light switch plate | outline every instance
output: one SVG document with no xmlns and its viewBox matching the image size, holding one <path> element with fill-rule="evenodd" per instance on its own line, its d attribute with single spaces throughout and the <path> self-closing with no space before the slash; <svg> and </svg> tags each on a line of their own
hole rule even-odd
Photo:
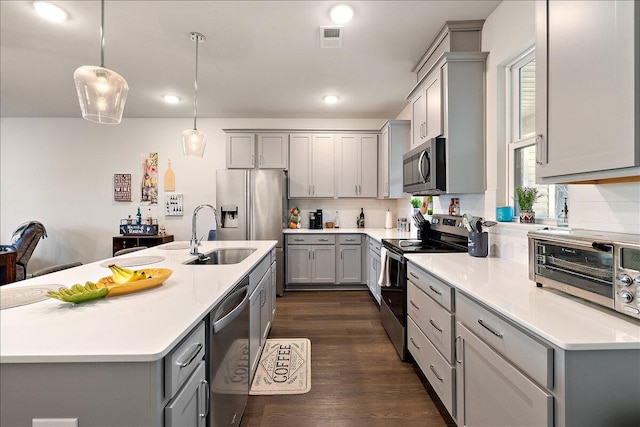
<svg viewBox="0 0 640 427">
<path fill-rule="evenodd" d="M 79 427 L 78 418 L 33 418 L 32 421 L 32 427 Z"/>
</svg>

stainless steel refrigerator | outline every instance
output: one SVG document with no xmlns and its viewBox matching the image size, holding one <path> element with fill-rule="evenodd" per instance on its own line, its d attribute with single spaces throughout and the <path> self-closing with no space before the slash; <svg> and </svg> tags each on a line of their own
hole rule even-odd
<svg viewBox="0 0 640 427">
<path fill-rule="evenodd" d="M 287 199 L 287 181 L 286 172 L 279 170 L 258 169 L 254 170 L 229 169 L 217 171 L 216 180 L 216 209 L 221 216 L 222 224 L 217 231 L 217 239 L 222 240 L 276 240 L 276 291 L 278 295 L 282 295 L 284 290 L 284 273 L 283 228 L 286 223 L 288 206 Z"/>
</svg>

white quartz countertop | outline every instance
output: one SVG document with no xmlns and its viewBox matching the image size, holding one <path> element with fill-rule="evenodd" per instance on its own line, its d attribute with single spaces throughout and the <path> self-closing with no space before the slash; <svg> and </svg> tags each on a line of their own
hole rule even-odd
<svg viewBox="0 0 640 427">
<path fill-rule="evenodd" d="M 307 229 L 304 228 L 300 229 L 285 229 L 282 231 L 286 234 L 363 234 L 373 238 L 379 242 L 383 239 L 416 239 L 416 231 L 414 230 L 410 232 L 400 231 L 394 228 L 390 229 L 380 228 L 334 228 L 312 229 Z"/>
<path fill-rule="evenodd" d="M 525 328 L 563 349 L 572 350 L 640 349 L 640 322 L 581 300 L 561 294 L 547 288 L 538 288 L 535 283 L 528 278 L 528 266 L 499 258 L 474 258 L 465 253 L 454 254 L 407 254 L 407 259 L 412 263 L 424 269 L 453 286 L 458 290 L 484 304 Z"/>
<path fill-rule="evenodd" d="M 109 297 L 80 304 L 74 304 L 51 299 L 23 306 L 0 310 L 0 363 L 88 362 L 144 362 L 160 360 L 195 326 L 200 322 L 213 307 L 275 247 L 277 241 L 208 241 L 201 244 L 199 251 L 205 253 L 217 248 L 232 247 L 257 248 L 255 252 L 240 263 L 227 265 L 186 265 L 182 263 L 196 258 L 189 254 L 188 242 L 174 242 L 121 256 L 117 259 L 151 255 L 165 257 L 163 261 L 130 269 L 157 268 L 169 268 L 173 270 L 171 277 L 161 286 L 130 294 Z M 78 267 L 3 286 L 3 289 L 50 284 L 67 286 L 88 281 L 96 281 L 111 274 L 108 268 L 99 266 L 100 261 Z"/>
</svg>

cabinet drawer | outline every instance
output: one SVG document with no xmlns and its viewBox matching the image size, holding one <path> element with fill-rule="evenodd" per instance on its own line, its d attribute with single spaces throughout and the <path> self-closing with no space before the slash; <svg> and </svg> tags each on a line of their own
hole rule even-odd
<svg viewBox="0 0 640 427">
<path fill-rule="evenodd" d="M 380 255 L 381 243 L 371 238 L 369 240 L 369 249 L 373 251 L 378 255 Z"/>
<path fill-rule="evenodd" d="M 444 359 L 412 320 L 408 318 L 407 323 L 407 346 L 421 370 L 438 395 L 444 405 L 452 416 L 454 416 L 453 399 L 455 376 L 454 368 Z"/>
<path fill-rule="evenodd" d="M 254 269 L 250 272 L 249 277 L 249 284 L 250 282 L 249 291 L 250 294 L 255 290 L 259 283 L 267 272 L 271 265 L 271 255 L 269 254 L 264 257 Z"/>
<path fill-rule="evenodd" d="M 454 364 L 453 345 L 453 332 L 454 324 L 453 315 L 437 303 L 411 282 L 408 283 L 407 304 L 407 308 L 408 314 L 421 330 L 429 339 L 449 363 Z"/>
<path fill-rule="evenodd" d="M 206 372 L 204 360 L 196 364 L 195 372 L 186 384 L 168 405 L 165 409 L 165 427 L 169 427 L 192 426 L 197 427 L 204 426 L 206 421 L 206 416 L 208 412 L 208 403 L 207 396 L 209 395 L 205 389 L 208 385 L 205 376 Z"/>
<path fill-rule="evenodd" d="M 462 323 L 471 331 L 479 337 L 496 351 L 501 354 L 540 385 L 549 389 L 553 389 L 553 349 L 527 334 L 502 318 L 458 292 L 456 316 L 458 322 Z"/>
<path fill-rule="evenodd" d="M 407 278 L 416 285 L 436 302 L 451 312 L 453 311 L 453 288 L 430 274 L 409 262 L 407 269 Z"/>
<path fill-rule="evenodd" d="M 329 234 L 298 234 L 294 235 L 287 235 L 287 244 L 335 244 L 335 235 Z"/>
<path fill-rule="evenodd" d="M 339 237 L 339 244 L 343 245 L 348 244 L 360 245 L 361 243 L 361 235 L 357 234 L 340 234 Z"/>
<path fill-rule="evenodd" d="M 205 352 L 205 325 L 202 321 L 169 355 L 165 357 L 164 363 L 165 379 L 165 395 L 169 397 L 173 396 L 179 389 L 198 365 L 198 362 L 203 359 Z"/>
</svg>

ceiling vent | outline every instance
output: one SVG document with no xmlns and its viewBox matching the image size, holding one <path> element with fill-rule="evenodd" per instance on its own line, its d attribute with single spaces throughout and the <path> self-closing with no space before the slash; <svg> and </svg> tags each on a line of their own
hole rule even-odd
<svg viewBox="0 0 640 427">
<path fill-rule="evenodd" d="M 342 48 L 343 31 L 345 29 L 341 26 L 320 26 L 320 40 L 321 48 Z"/>
</svg>

